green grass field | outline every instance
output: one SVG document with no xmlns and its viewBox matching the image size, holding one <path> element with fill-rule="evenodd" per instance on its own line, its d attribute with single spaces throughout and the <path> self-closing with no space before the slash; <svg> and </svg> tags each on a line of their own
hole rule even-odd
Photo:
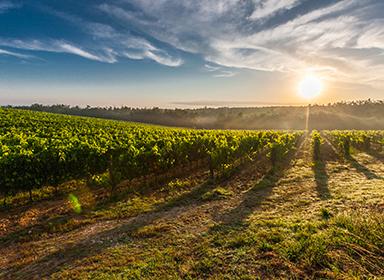
<svg viewBox="0 0 384 280">
<path fill-rule="evenodd" d="M 272 168 L 263 151 L 251 159 L 238 163 L 232 170 L 219 174 L 212 182 L 207 166 L 197 166 L 187 170 L 180 169 L 173 177 L 151 177 L 122 182 L 117 197 L 110 198 L 104 187 L 108 182 L 103 175 L 94 178 L 88 186 L 84 181 L 72 181 L 60 186 L 58 193 L 49 188 L 36 191 L 34 202 L 28 202 L 28 194 L 22 194 L 8 199 L 0 214 L 0 279 L 384 279 L 384 154 L 374 147 L 368 152 L 353 152 L 350 157 L 344 157 L 326 140 L 323 145 L 320 161 L 313 162 L 310 141 L 307 137 L 297 149 L 291 150 L 278 168 Z M 67 198 L 71 193 L 75 196 L 80 205 Z"/>
</svg>

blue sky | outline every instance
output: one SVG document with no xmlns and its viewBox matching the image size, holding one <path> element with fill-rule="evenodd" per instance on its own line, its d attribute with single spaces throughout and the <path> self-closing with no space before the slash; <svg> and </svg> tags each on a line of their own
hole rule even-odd
<svg viewBox="0 0 384 280">
<path fill-rule="evenodd" d="M 251 106 L 305 104 L 309 101 L 298 94 L 299 82 L 308 76 L 316 76 L 323 82 L 323 91 L 310 102 L 325 103 L 343 100 L 384 99 L 384 1 L 372 0 L 150 0 L 71 1 L 44 0 L 40 1 L 0 1 L 0 105 L 14 105 L 38 103 L 102 106 L 160 107 L 175 108 L 210 106 Z"/>
</svg>

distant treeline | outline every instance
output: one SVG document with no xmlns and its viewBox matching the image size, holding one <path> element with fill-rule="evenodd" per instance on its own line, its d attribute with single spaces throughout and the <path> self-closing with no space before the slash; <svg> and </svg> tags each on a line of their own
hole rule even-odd
<svg viewBox="0 0 384 280">
<path fill-rule="evenodd" d="M 154 124 L 168 126 L 213 129 L 305 129 L 308 106 L 286 106 L 231 108 L 227 107 L 215 108 L 185 109 L 164 109 L 156 107 L 150 108 L 134 108 L 125 106 L 119 107 L 94 107 L 86 106 L 85 108 L 60 104 L 51 106 L 39 104 L 34 104 L 30 106 L 6 106 L 14 108 L 71 115 L 92 117 L 137 122 Z M 384 129 L 384 103 L 382 99 L 376 101 L 370 99 L 366 100 L 354 101 L 349 102 L 345 101 L 323 105 L 311 104 L 309 110 L 309 129 L 323 130 L 346 129 L 356 129 L 369 130 Z"/>
</svg>

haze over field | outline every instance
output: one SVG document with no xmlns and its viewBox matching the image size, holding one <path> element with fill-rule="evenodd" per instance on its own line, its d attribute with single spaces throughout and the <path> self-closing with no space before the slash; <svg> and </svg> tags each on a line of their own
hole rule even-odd
<svg viewBox="0 0 384 280">
<path fill-rule="evenodd" d="M 384 85 L 384 2 L 375 0 L 212 0 L 197 1 L 179 0 L 165 0 L 157 1 L 141 0 L 21 1 L 0 1 L 0 105 L 29 105 L 33 103 L 103 106 L 116 106 L 178 108 L 186 108 L 228 106 L 303 105 L 308 103 L 308 99 L 299 94 L 299 84 L 308 77 L 314 77 L 321 82 L 321 93 L 310 99 L 311 103 L 323 104 L 345 100 L 383 99 Z"/>
<path fill-rule="evenodd" d="M 19 109 L 89 117 L 146 123 L 167 126 L 196 128 L 201 129 L 249 129 L 253 130 L 268 129 L 277 129 L 300 130 L 304 129 L 329 130 L 343 130 L 347 129 L 370 130 L 384 130 L 384 100 L 373 101 L 369 99 L 356 101 L 331 103 L 326 105 L 292 106 L 236 107 L 205 108 L 193 109 L 162 109 L 158 107 L 148 108 L 134 108 L 125 106 L 119 107 L 92 107 L 88 106 L 84 108 L 60 104 L 50 106 L 39 104 L 34 104 L 30 106 L 24 106 L 12 107 Z"/>
</svg>

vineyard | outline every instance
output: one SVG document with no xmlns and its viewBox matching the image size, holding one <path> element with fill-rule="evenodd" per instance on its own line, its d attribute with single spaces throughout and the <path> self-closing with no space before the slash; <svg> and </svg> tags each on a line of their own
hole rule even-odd
<svg viewBox="0 0 384 280">
<path fill-rule="evenodd" d="M 0 278 L 9 279 L 384 279 L 384 219 L 383 215 L 384 173 L 384 131 L 269 131 L 201 130 L 164 127 L 125 122 L 53 114 L 5 108 L 0 108 L 0 194 L 3 201 L 0 206 Z"/>
<path fill-rule="evenodd" d="M 284 154 L 296 144 L 302 135 L 302 132 L 265 131 L 256 132 L 246 131 L 211 131 L 175 129 L 112 121 L 57 115 L 10 109 L 1 109 L 0 114 L 0 173 L 0 190 L 4 195 L 13 194 L 21 190 L 29 192 L 32 200 L 32 190 L 47 185 L 56 187 L 60 184 L 72 180 L 81 179 L 103 173 L 110 169 L 112 186 L 123 180 L 130 180 L 152 174 L 161 175 L 169 172 L 178 167 L 182 168 L 196 163 L 209 161 L 213 176 L 213 170 L 223 170 L 241 158 L 250 157 L 268 146 L 271 148 L 270 157 L 275 166 Z"/>
</svg>

